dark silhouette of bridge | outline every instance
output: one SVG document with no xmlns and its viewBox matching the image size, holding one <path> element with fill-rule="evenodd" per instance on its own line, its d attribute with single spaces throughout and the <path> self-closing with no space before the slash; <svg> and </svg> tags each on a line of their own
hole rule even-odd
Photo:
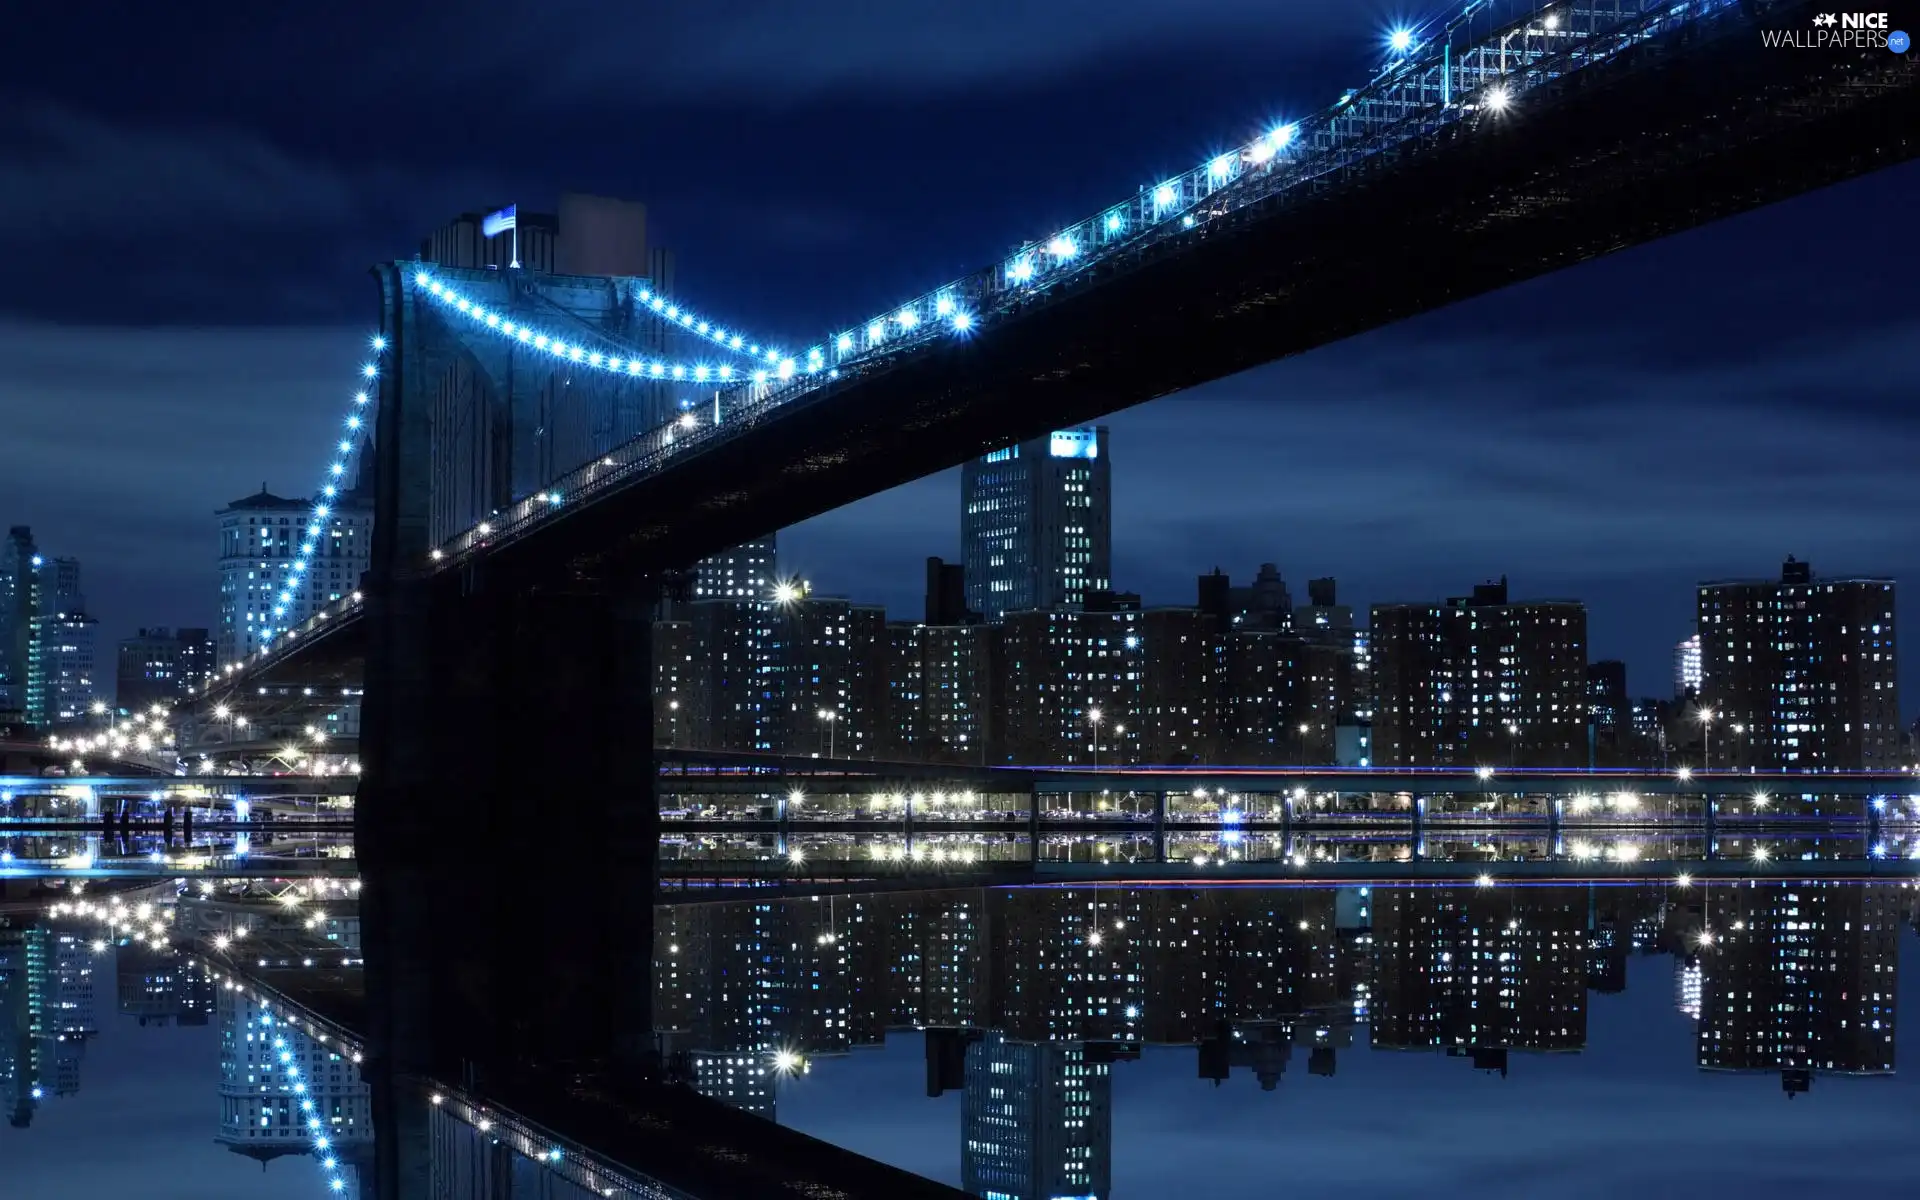
<svg viewBox="0 0 1920 1200">
<path fill-rule="evenodd" d="M 1761 28 L 1805 28 L 1815 5 L 1732 0 L 1473 3 L 1339 103 L 1017 252 L 1014 257 L 776 364 L 677 381 L 657 369 L 645 281 L 391 263 L 376 269 L 383 314 L 372 471 L 377 505 L 372 568 L 359 595 L 219 682 L 201 702 L 306 672 L 364 676 L 357 844 L 367 883 L 364 911 L 376 1125 L 391 1135 L 403 1119 L 399 1080 L 502 1068 L 604 1078 L 651 1068 L 649 980 L 656 841 L 648 628 L 659 577 L 715 551 L 989 451 L 1492 290 L 1905 160 L 1920 144 L 1915 64 L 1904 54 L 1763 49 Z M 594 417 L 574 461 L 557 461 L 536 437 L 542 414 L 570 396 Z M 456 439 L 445 417 L 457 402 L 484 433 Z M 411 1169 L 389 1156 L 377 1175 L 395 1186 Z M 687 408 L 657 407 L 678 386 Z M 451 496 L 449 473 L 473 484 Z"/>
</svg>

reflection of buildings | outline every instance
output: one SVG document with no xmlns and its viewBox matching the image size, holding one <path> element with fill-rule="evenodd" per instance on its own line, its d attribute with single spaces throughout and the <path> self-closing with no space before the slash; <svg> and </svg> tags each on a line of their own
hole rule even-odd
<svg viewBox="0 0 1920 1200">
<path fill-rule="evenodd" d="M 94 995 L 94 962 L 87 944 L 71 933 L 56 933 L 40 925 L 0 926 L 0 1099 L 15 1127 L 27 1127 L 39 1102 L 54 1096 L 71 1096 L 80 1089 L 80 1070 L 88 1039 L 99 1031 Z"/>
<path fill-rule="evenodd" d="M 1585 888 L 1470 887 L 1376 888 L 1373 925 L 1377 964 L 1372 1016 L 1374 1045 L 1409 1049 L 1433 1047 L 1464 1055 L 1479 1050 L 1573 1051 L 1585 1045 L 1587 1032 L 1585 998 L 1589 948 L 1588 901 Z"/>
<path fill-rule="evenodd" d="M 695 1091 L 734 1107 L 772 1120 L 776 1119 L 774 1076 L 770 1056 L 760 1052 L 694 1050 L 686 1057 L 689 1074 Z"/>
<path fill-rule="evenodd" d="M 1676 1008 L 1686 1016 L 1698 1019 L 1701 1011 L 1703 973 L 1699 954 L 1675 955 L 1674 966 L 1674 1000 Z"/>
<path fill-rule="evenodd" d="M 360 1080 L 358 1066 L 276 1019 L 240 991 L 221 990 L 216 993 L 221 1040 L 220 1127 L 216 1141 L 233 1151 L 265 1162 L 282 1155 L 312 1153 L 314 1138 L 307 1121 L 317 1118 L 337 1157 L 349 1162 L 369 1148 L 372 1137 L 369 1088 Z M 288 1067 L 299 1070 L 298 1082 L 289 1077 Z"/>
<path fill-rule="evenodd" d="M 141 1026 L 206 1026 L 215 1006 L 215 989 L 209 976 L 189 969 L 180 957 L 171 951 L 156 951 L 141 943 L 127 942 L 117 947 L 117 1010 L 123 1015 L 136 1019 Z"/>
<path fill-rule="evenodd" d="M 52 948 L 48 930 L 35 926 L 0 927 L 0 1102 L 5 1104 L 10 1124 L 19 1129 L 29 1126 L 38 1103 L 45 1098 L 54 1060 L 53 1041 L 48 1032 L 46 1007 L 52 972 Z"/>
<path fill-rule="evenodd" d="M 1709 907 L 1713 940 L 1701 953 L 1698 1044 L 1699 1065 L 1706 1069 L 1781 1071 L 1788 1091 L 1803 1090 L 1812 1072 L 1885 1073 L 1893 1071 L 1899 893 L 1896 887 L 1803 883 L 1731 887 L 1712 896 Z"/>
<path fill-rule="evenodd" d="M 967 1048 L 962 1123 L 962 1187 L 975 1196 L 1028 1200 L 1070 1197 L 1104 1200 L 1109 1193 L 1111 1146 L 1110 1064 L 1083 1045 L 1071 1043 L 1021 1044 L 994 1033 Z"/>
<path fill-rule="evenodd" d="M 1708 1068 L 1782 1070 L 1795 1088 L 1813 1071 L 1891 1071 L 1899 890 L 1839 885 L 1444 886 L 1283 887 L 1279 888 L 1072 886 L 948 891 L 665 907 L 656 923 L 656 1014 L 686 1078 L 701 1092 L 771 1118 L 775 1051 L 822 1055 L 880 1043 L 890 1030 L 924 1030 L 928 1094 L 963 1088 L 965 1185 L 978 1193 L 1048 1198 L 1106 1194 L 1109 1069 L 1150 1045 L 1193 1046 L 1199 1079 L 1224 1083 L 1237 1073 L 1283 1095 L 1331 1074 L 1365 1022 L 1374 1048 L 1439 1051 L 1504 1071 L 1513 1052 L 1578 1052 L 1588 1044 L 1588 994 L 1626 991 L 1631 953 L 1677 947 L 1675 1003 L 1700 1019 L 1699 1062 Z"/>
</svg>

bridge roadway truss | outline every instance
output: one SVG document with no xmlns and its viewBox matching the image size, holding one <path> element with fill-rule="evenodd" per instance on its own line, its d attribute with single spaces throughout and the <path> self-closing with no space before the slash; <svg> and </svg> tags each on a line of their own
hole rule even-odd
<svg viewBox="0 0 1920 1200">
<path fill-rule="evenodd" d="M 374 555 L 362 595 L 215 685 L 202 703 L 320 661 L 350 675 L 353 646 L 364 656 L 358 849 L 365 874 L 370 1036 L 385 1050 L 374 1080 L 376 1126 L 395 1120 L 398 1079 L 537 1062 L 617 1073 L 649 1069 L 651 898 L 658 824 L 651 713 L 650 618 L 657 577 L 725 547 L 995 449 L 1506 285 L 1907 159 L 1920 143 L 1913 55 L 1763 50 L 1760 26 L 1805 28 L 1817 5 L 1729 0 L 1563 0 L 1553 5 L 1475 4 L 1336 105 L 1200 166 L 868 323 L 743 382 L 687 376 L 663 424 L 646 340 L 640 282 L 394 263 L 375 269 L 383 311 L 377 382 Z M 565 888 L 506 889 L 476 861 Z M 378 1185 L 390 1191 L 403 1165 L 383 1160 Z"/>
</svg>

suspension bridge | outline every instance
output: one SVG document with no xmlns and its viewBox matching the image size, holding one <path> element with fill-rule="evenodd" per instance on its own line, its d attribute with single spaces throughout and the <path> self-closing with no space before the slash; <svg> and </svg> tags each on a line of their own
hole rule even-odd
<svg viewBox="0 0 1920 1200">
<path fill-rule="evenodd" d="M 450 1077 L 478 1062 L 642 1062 L 656 837 L 649 624 L 659 577 L 726 547 L 990 451 L 1513 283 L 1910 159 L 1920 144 L 1915 61 L 1905 53 L 1770 46 L 1767 31 L 1810 29 L 1816 6 L 1784 0 L 1476 0 L 1446 17 L 1386 34 L 1379 70 L 1322 109 L 1239 134 L 1188 172 L 1142 183 L 1086 219 L 1043 231 L 997 262 L 791 344 L 753 333 L 642 278 L 563 276 L 402 261 L 375 267 L 381 322 L 353 382 L 306 531 L 268 618 L 268 648 L 218 679 L 196 702 L 209 707 L 287 683 L 364 688 L 356 843 L 365 877 L 370 1031 L 391 1051 L 376 1074 L 376 1121 L 395 1121 L 407 1077 Z M 364 587 L 295 628 L 284 625 L 360 446 L 376 493 L 373 559 Z M 470 866 L 478 861 L 570 886 L 536 902 Z M 528 836 L 532 820 L 583 836 Z M 522 1015 L 511 1027 L 473 1015 L 498 1010 Z"/>
</svg>

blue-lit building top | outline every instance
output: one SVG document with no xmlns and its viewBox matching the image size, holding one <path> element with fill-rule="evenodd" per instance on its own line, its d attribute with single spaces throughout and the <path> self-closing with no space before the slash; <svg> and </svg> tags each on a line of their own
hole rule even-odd
<svg viewBox="0 0 1920 1200">
<path fill-rule="evenodd" d="M 962 541 L 967 607 L 996 623 L 1008 612 L 1078 606 L 1089 592 L 1109 589 L 1111 572 L 1110 459 L 1105 426 L 1062 431 L 995 451 L 963 467 Z"/>
</svg>

